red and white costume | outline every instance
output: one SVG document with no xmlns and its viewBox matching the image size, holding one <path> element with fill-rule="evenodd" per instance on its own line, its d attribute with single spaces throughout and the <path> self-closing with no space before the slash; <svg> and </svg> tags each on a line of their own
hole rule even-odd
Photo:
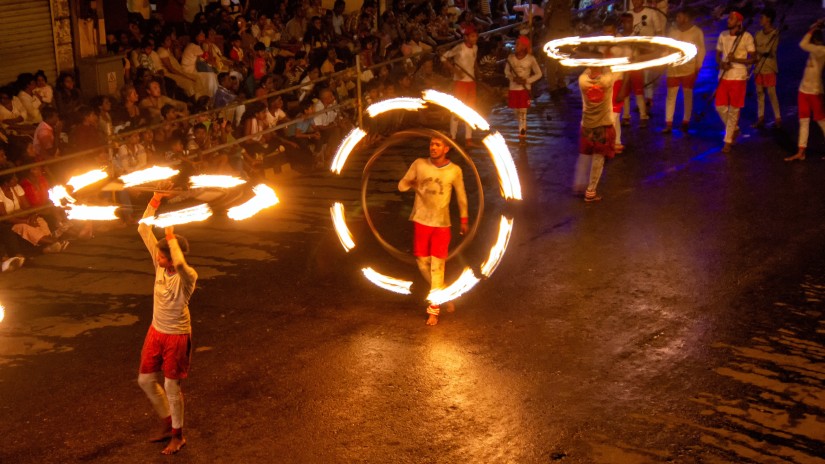
<svg viewBox="0 0 825 464">
<path fill-rule="evenodd" d="M 451 237 L 450 204 L 452 192 L 455 191 L 462 224 L 468 221 L 468 204 L 461 168 L 451 162 L 439 167 L 434 165 L 429 158 L 419 158 L 414 161 L 403 178 L 399 182 L 398 191 L 405 192 L 415 188 L 415 198 L 410 220 L 415 223 L 414 236 L 414 251 L 419 269 L 434 289 L 443 287 L 444 277 L 444 267 Z M 440 309 L 436 306 L 430 306 L 427 313 L 437 315 Z"/>
<path fill-rule="evenodd" d="M 516 54 L 510 54 L 506 60 L 505 69 L 505 76 L 509 79 L 508 106 L 514 110 L 518 121 L 518 126 L 520 137 L 526 133 L 527 119 L 527 108 L 529 108 L 531 101 L 531 90 L 532 84 L 539 80 L 542 76 L 541 70 L 538 63 L 532 54 L 528 53 L 520 59 Z M 524 79 L 525 83 L 521 84 L 516 82 L 516 78 Z"/>
<path fill-rule="evenodd" d="M 443 55 L 441 59 L 444 61 L 452 60 L 455 69 L 453 78 L 454 84 L 454 96 L 469 106 L 474 108 L 476 103 L 476 91 L 475 70 L 478 48 L 475 44 L 470 48 L 465 42 L 457 45 Z M 451 119 L 450 128 L 451 137 L 455 139 L 458 127 L 458 120 L 454 115 Z M 467 123 L 465 123 L 465 138 L 469 140 L 472 134 L 472 127 Z"/>
<path fill-rule="evenodd" d="M 179 381 L 187 377 L 191 352 L 191 320 L 189 310 L 189 301 L 194 291 L 198 275 L 194 269 L 187 264 L 177 239 L 173 236 L 167 238 L 170 253 L 175 272 L 171 273 L 157 264 L 158 241 L 149 225 L 139 224 L 138 231 L 151 256 L 155 268 L 153 318 L 145 340 L 142 351 L 138 382 L 147 395 L 161 419 L 170 420 L 173 431 L 179 434 L 183 426 L 183 395 L 180 389 Z M 147 207 L 143 217 L 153 216 L 159 204 L 159 200 L 153 199 Z M 161 371 L 164 378 L 164 385 L 159 384 Z"/>
<path fill-rule="evenodd" d="M 809 53 L 809 55 L 799 88 L 798 101 L 800 129 L 799 130 L 799 146 L 802 150 L 807 147 L 809 133 L 810 119 L 814 119 L 825 134 L 825 105 L 823 101 L 823 93 L 822 73 L 825 62 L 825 45 L 811 44 L 811 32 L 807 32 L 799 44 L 801 48 Z"/>
<path fill-rule="evenodd" d="M 683 104 L 684 108 L 682 122 L 687 123 L 691 120 L 693 100 L 693 89 L 700 69 L 706 54 L 706 50 L 703 31 L 698 27 L 694 25 L 685 31 L 676 28 L 672 29 L 669 35 L 673 39 L 694 44 L 697 48 L 697 55 L 690 61 L 681 65 L 667 68 L 666 123 L 672 123 L 675 111 L 675 105 L 679 87 L 681 86 L 683 91 Z"/>
<path fill-rule="evenodd" d="M 715 106 L 726 128 L 724 142 L 729 144 L 733 142 L 733 135 L 738 126 L 739 113 L 745 102 L 746 82 L 748 75 L 748 68 L 744 63 L 730 62 L 731 68 L 722 72 L 716 95 Z M 741 32 L 741 36 L 731 35 L 730 31 L 726 30 L 720 34 L 717 44 L 717 51 L 721 56 L 723 62 L 727 62 L 732 58 L 743 60 L 747 58 L 749 54 L 755 53 L 755 43 L 752 35 L 746 31 Z"/>
</svg>

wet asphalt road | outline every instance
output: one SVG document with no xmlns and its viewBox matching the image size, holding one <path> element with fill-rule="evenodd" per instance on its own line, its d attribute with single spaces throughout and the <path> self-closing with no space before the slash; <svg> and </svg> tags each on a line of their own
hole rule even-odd
<svg viewBox="0 0 825 464">
<path fill-rule="evenodd" d="M 243 224 L 220 219 L 180 228 L 193 245 L 190 262 L 202 276 L 192 306 L 195 351 L 190 379 L 185 382 L 187 447 L 176 458 L 160 457 L 160 446 L 144 441 L 156 420 L 135 380 L 140 347 L 151 317 L 151 270 L 148 254 L 133 229 L 101 230 L 93 240 L 73 243 L 66 253 L 33 258 L 23 270 L 0 277 L 0 297 L 8 312 L 0 330 L 0 463 L 142 462 L 323 463 L 331 462 L 430 463 L 649 463 L 825 463 L 825 271 L 825 181 L 825 148 L 818 134 L 813 139 L 808 162 L 787 165 L 782 144 L 795 139 L 795 89 L 801 65 L 779 92 L 789 123 L 782 133 L 749 130 L 752 107 L 745 114 L 742 141 L 729 156 L 721 153 L 721 125 L 712 110 L 686 134 L 660 135 L 662 112 L 654 108 L 654 128 L 626 128 L 628 150 L 608 164 L 602 185 L 603 203 L 588 205 L 570 195 L 580 101 L 575 93 L 554 102 L 543 96 L 530 114 L 531 134 L 526 148 L 511 145 L 525 190 L 523 205 L 501 203 L 489 161 L 474 151 L 485 186 L 486 210 L 478 238 L 465 254 L 447 265 L 454 273 L 462 264 L 477 265 L 489 246 L 499 213 L 512 214 L 516 224 L 508 253 L 495 275 L 457 302 L 457 312 L 443 316 L 438 327 L 426 327 L 420 290 L 415 298 L 392 295 L 369 285 L 357 271 L 365 263 L 412 278 L 415 270 L 388 257 L 372 243 L 358 208 L 357 158 L 341 180 L 319 173 L 275 180 L 283 204 Z M 379 162 L 370 185 L 370 207 L 383 234 L 402 249 L 409 241 L 409 198 L 393 192 L 395 182 L 419 150 L 399 149 Z M 346 256 L 331 229 L 327 208 L 335 200 L 345 201 L 361 252 Z M 516 136 L 508 110 L 498 110 L 490 120 L 510 141 Z M 706 77 L 696 99 L 699 113 L 712 84 Z M 793 55 L 796 40 L 787 40 L 782 49 Z"/>
</svg>

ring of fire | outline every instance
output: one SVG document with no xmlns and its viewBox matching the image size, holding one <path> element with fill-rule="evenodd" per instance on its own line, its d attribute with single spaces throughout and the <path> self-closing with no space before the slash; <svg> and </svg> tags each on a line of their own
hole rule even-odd
<svg viewBox="0 0 825 464">
<path fill-rule="evenodd" d="M 465 268 L 456 281 L 444 288 L 431 290 L 427 298 L 432 304 L 439 304 L 454 300 L 474 287 L 481 279 L 491 276 L 505 254 L 513 226 L 513 219 L 501 216 L 499 223 L 499 231 L 496 241 L 491 248 L 488 257 L 479 267 L 480 277 L 469 267 Z M 490 129 L 489 123 L 474 110 L 453 96 L 432 90 L 422 92 L 422 98 L 395 98 L 375 103 L 366 109 L 372 118 L 391 110 L 417 111 L 431 104 L 443 107 L 475 129 L 486 131 Z M 521 187 L 512 156 L 503 137 L 499 132 L 491 132 L 482 141 L 491 157 L 497 173 L 502 197 L 506 200 L 522 200 Z M 342 141 L 332 161 L 330 169 L 335 175 L 340 175 L 350 154 L 368 133 L 356 127 Z M 347 225 L 343 202 L 335 202 L 330 209 L 331 218 L 337 235 L 347 253 L 357 246 Z M 409 294 L 413 282 L 381 274 L 370 267 L 361 269 L 367 279 L 380 288 L 403 294 Z M 365 196 L 371 166 L 389 145 L 385 142 L 366 164 L 362 176 L 362 203 L 369 226 L 383 247 L 397 258 L 396 254 L 405 255 L 393 247 L 391 252 L 373 226 L 367 211 Z M 449 256 L 454 255 L 473 238 L 483 212 L 483 196 L 477 217 L 469 236 Z M 403 136 L 430 136 L 436 131 L 410 130 L 398 132 Z M 474 164 L 466 153 L 459 149 L 459 153 L 465 157 L 475 174 L 481 191 L 481 182 Z M 457 147 L 454 141 L 448 140 L 452 147 Z"/>
</svg>

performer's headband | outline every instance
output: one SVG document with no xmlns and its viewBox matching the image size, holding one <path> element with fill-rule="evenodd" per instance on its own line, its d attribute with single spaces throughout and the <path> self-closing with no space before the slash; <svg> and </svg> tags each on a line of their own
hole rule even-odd
<svg viewBox="0 0 825 464">
<path fill-rule="evenodd" d="M 733 10 L 730 14 L 730 17 L 736 18 L 740 24 L 744 21 L 744 18 L 742 14 L 738 12 L 734 11 Z"/>
</svg>

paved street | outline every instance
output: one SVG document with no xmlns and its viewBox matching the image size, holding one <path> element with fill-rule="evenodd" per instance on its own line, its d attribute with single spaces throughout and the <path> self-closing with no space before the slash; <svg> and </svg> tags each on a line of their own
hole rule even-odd
<svg viewBox="0 0 825 464">
<path fill-rule="evenodd" d="M 653 128 L 625 128 L 627 151 L 607 164 L 599 204 L 587 204 L 570 194 L 581 102 L 577 90 L 556 102 L 543 95 L 530 113 L 528 145 L 511 144 L 526 198 L 520 205 L 503 205 L 489 159 L 478 149 L 472 151 L 485 185 L 485 214 L 476 240 L 463 255 L 448 263 L 448 281 L 464 264 L 475 266 L 486 256 L 501 212 L 516 218 L 509 250 L 495 274 L 461 299 L 436 327 L 426 327 L 421 281 L 415 298 L 390 294 L 369 284 L 358 271 L 365 263 L 413 279 L 417 271 L 380 251 L 365 226 L 359 205 L 361 154 L 340 179 L 323 172 L 280 179 L 273 183 L 283 203 L 244 223 L 221 218 L 178 228 L 191 242 L 189 261 L 201 275 L 191 305 L 195 351 L 190 379 L 185 381 L 187 447 L 175 458 L 159 456 L 161 446 L 145 442 L 157 419 L 136 381 L 141 344 L 151 319 L 153 274 L 148 254 L 133 228 L 103 230 L 87 242 L 73 242 L 65 253 L 32 258 L 22 270 L 0 276 L 0 300 L 7 310 L 0 331 L 0 458 L 3 464 L 91 462 L 112 463 L 176 462 L 207 463 L 649 463 L 825 463 L 825 196 L 825 144 L 815 128 L 807 162 L 782 162 L 796 142 L 796 89 L 804 61 L 796 45 L 810 18 L 798 18 L 779 49 L 793 65 L 783 71 L 780 98 L 788 124 L 780 131 L 755 132 L 753 91 L 742 122 L 743 138 L 730 154 L 721 153 L 721 122 L 705 100 L 714 88 L 711 52 L 697 93 L 695 113 L 706 113 L 686 134 L 661 135 L 664 86 L 658 89 Z M 397 180 L 423 148 L 410 145 L 394 150 L 377 165 L 369 186 L 370 211 L 383 235 L 399 248 L 409 249 L 411 197 L 394 192 Z M 336 199 L 345 202 L 361 252 L 346 256 L 331 227 L 328 208 Z M 511 142 L 517 138 L 510 111 L 500 107 L 489 119 Z M 471 216 L 478 204 L 471 188 Z"/>
</svg>

